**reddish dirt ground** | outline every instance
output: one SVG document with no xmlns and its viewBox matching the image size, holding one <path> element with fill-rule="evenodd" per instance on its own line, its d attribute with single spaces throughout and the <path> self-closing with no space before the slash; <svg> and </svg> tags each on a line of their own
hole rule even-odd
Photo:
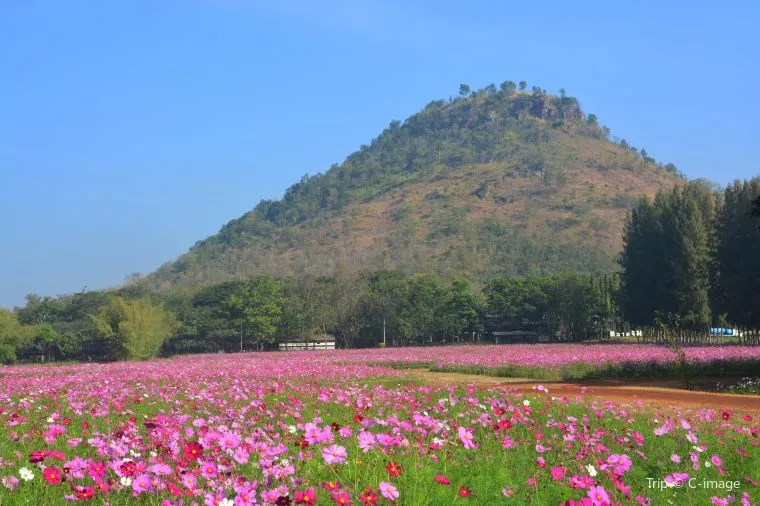
<svg viewBox="0 0 760 506">
<path fill-rule="evenodd" d="M 706 407 L 721 410 L 735 411 L 739 414 L 750 414 L 760 419 L 760 396 L 750 395 L 739 395 L 678 389 L 678 381 L 672 380 L 648 380 L 640 381 L 611 379 L 599 380 L 590 380 L 578 383 L 541 381 L 519 378 L 502 378 L 487 376 L 452 373 L 437 373 L 424 371 L 411 371 L 409 375 L 429 384 L 456 384 L 460 385 L 473 384 L 482 387 L 498 385 L 514 389 L 522 393 L 535 393 L 534 387 L 541 384 L 548 388 L 550 395 L 573 397 L 582 394 L 584 387 L 586 395 L 596 399 L 620 402 L 641 402 L 657 407 L 698 408 Z"/>
</svg>

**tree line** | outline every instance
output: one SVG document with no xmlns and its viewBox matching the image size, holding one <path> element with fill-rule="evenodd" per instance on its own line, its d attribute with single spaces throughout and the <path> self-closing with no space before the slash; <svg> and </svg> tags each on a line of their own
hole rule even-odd
<svg viewBox="0 0 760 506">
<path fill-rule="evenodd" d="M 27 296 L 26 304 L 12 311 L 0 309 L 0 363 L 22 360 L 103 360 L 140 359 L 184 353 L 268 350 L 283 341 L 308 341 L 333 336 L 338 347 L 376 346 L 384 339 L 388 346 L 419 345 L 491 340 L 492 325 L 518 329 L 533 329 L 554 339 L 579 340 L 604 336 L 608 331 L 657 325 L 665 318 L 676 317 L 684 327 L 704 330 L 711 325 L 760 329 L 760 192 L 760 178 L 731 184 L 721 193 L 702 181 L 694 181 L 638 202 L 626 218 L 619 272 L 601 275 L 566 272 L 518 277 L 498 276 L 483 280 L 444 277 L 427 273 L 409 274 L 397 271 L 345 272 L 333 277 L 304 276 L 283 278 L 261 276 L 160 295 L 139 284 L 110 291 L 91 291 L 57 297 Z"/>
<path fill-rule="evenodd" d="M 653 200 L 644 199 L 633 208 L 626 221 L 624 233 L 624 248 L 621 256 L 622 282 L 620 305 L 624 318 L 633 325 L 653 325 L 669 314 L 678 316 L 682 325 L 695 330 L 709 325 L 760 328 L 760 226 L 760 177 L 747 181 L 731 183 L 721 194 L 702 181 L 693 181 L 669 191 L 660 191 Z"/>
<path fill-rule="evenodd" d="M 489 321 L 519 327 L 540 325 L 542 331 L 563 339 L 582 339 L 600 334 L 615 321 L 619 276 L 592 276 L 568 273 L 523 277 L 496 277 L 479 284 L 463 278 L 445 279 L 433 274 L 407 274 L 393 270 L 367 273 L 346 273 L 336 277 L 305 277 L 281 279 L 261 276 L 168 295 L 151 294 L 136 286 L 109 292 L 89 292 L 58 297 L 27 296 L 26 305 L 13 311 L 0 310 L 0 361 L 7 362 L 18 360 L 104 360 L 139 359 L 187 353 L 252 351 L 276 349 L 278 342 L 323 340 L 328 335 L 342 348 L 379 346 L 384 340 L 387 347 L 487 341 L 492 338 L 485 328 Z"/>
</svg>

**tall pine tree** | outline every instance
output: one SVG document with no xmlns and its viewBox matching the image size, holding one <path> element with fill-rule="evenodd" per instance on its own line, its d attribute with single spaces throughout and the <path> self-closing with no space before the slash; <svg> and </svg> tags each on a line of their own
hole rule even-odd
<svg viewBox="0 0 760 506">
<path fill-rule="evenodd" d="M 709 187 L 700 182 L 693 182 L 666 193 L 660 192 L 652 204 L 647 200 L 641 201 L 627 217 L 624 233 L 624 248 L 620 262 L 623 269 L 621 303 L 624 314 L 630 323 L 637 326 L 654 324 L 657 312 L 679 314 L 685 325 L 696 328 L 708 325 L 711 319 L 710 302 L 710 267 L 712 234 L 715 211 L 715 197 Z"/>
<path fill-rule="evenodd" d="M 753 202 L 760 202 L 760 177 L 742 182 L 736 181 L 725 189 L 724 204 L 718 214 L 716 227 L 717 233 L 714 263 L 715 275 L 715 288 L 713 292 L 713 304 L 716 311 L 726 323 L 756 328 L 760 326 L 760 228 L 757 221 L 753 216 Z"/>
<path fill-rule="evenodd" d="M 662 245 L 662 235 L 658 208 L 647 199 L 642 199 L 631 211 L 626 220 L 623 238 L 624 246 L 619 263 L 623 269 L 621 283 L 621 306 L 624 318 L 633 326 L 652 325 L 655 313 L 665 297 L 665 285 L 663 275 L 666 266 Z"/>
</svg>

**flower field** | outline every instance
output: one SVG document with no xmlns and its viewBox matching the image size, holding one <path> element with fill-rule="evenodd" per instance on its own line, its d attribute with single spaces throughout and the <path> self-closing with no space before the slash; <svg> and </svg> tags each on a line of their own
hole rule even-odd
<svg viewBox="0 0 760 506">
<path fill-rule="evenodd" d="M 57 504 L 62 503 L 239 506 L 253 505 L 494 504 L 577 505 L 656 504 L 760 504 L 760 421 L 745 413 L 731 412 L 718 406 L 695 409 L 653 408 L 638 404 L 622 404 L 586 397 L 561 397 L 541 385 L 529 396 L 502 387 L 424 386 L 404 378 L 404 371 L 378 363 L 498 367 L 508 365 L 553 368 L 591 361 L 616 365 L 628 360 L 674 361 L 661 347 L 650 353 L 645 347 L 581 347 L 508 346 L 399 349 L 191 356 L 151 362 L 0 368 L 0 504 Z M 695 362 L 745 360 L 758 356 L 755 350 L 738 348 L 691 349 L 688 356 Z"/>
<path fill-rule="evenodd" d="M 562 344 L 482 345 L 413 348 L 390 348 L 368 352 L 364 350 L 349 350 L 340 355 L 325 356 L 324 360 L 339 360 L 351 363 L 380 363 L 400 365 L 427 364 L 435 370 L 486 373 L 499 376 L 525 377 L 554 380 L 611 376 L 619 377 L 640 376 L 658 376 L 672 374 L 679 357 L 663 346 L 627 344 L 600 344 L 594 345 Z M 739 375 L 744 374 L 760 374 L 760 347 L 742 346 L 695 346 L 684 348 L 688 360 L 697 373 L 704 372 Z"/>
</svg>

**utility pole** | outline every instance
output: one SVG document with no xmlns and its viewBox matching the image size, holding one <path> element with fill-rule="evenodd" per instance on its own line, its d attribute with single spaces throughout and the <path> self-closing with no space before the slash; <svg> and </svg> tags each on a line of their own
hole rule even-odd
<svg viewBox="0 0 760 506">
<path fill-rule="evenodd" d="M 241 318 L 240 327 L 240 351 L 242 354 L 243 350 L 243 321 Z"/>
<path fill-rule="evenodd" d="M 386 320 L 384 315 L 383 320 L 383 347 L 387 346 L 386 345 Z"/>
</svg>

